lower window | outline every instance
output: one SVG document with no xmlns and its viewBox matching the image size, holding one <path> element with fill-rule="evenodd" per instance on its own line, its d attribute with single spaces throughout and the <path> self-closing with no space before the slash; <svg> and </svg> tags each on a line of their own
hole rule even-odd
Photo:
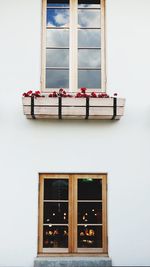
<svg viewBox="0 0 150 267">
<path fill-rule="evenodd" d="M 64 175 L 56 174 L 40 174 L 39 207 L 39 236 L 38 253 L 103 253 L 107 253 L 107 247 L 106 200 L 106 183 L 107 177 L 103 174 L 96 175 L 88 174 L 62 174 Z"/>
</svg>

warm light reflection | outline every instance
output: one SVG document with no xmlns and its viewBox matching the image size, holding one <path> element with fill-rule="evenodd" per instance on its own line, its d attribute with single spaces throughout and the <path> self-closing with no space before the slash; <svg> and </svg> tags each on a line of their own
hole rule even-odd
<svg viewBox="0 0 150 267">
<path fill-rule="evenodd" d="M 46 226 L 44 226 L 43 233 L 43 247 L 54 247 L 52 248 L 67 247 L 68 245 L 68 228 L 65 226 L 57 226 L 51 225 L 51 227 L 49 228 Z"/>
</svg>

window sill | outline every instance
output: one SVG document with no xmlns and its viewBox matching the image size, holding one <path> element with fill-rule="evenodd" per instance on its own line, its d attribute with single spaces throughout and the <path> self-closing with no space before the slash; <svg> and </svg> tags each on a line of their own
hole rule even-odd
<svg viewBox="0 0 150 267">
<path fill-rule="evenodd" d="M 22 97 L 24 115 L 29 119 L 79 119 L 102 120 L 117 120 L 121 118 L 124 114 L 125 98 L 108 97 L 110 98 L 79 98 L 71 97 L 73 98 L 55 97 L 51 98 L 46 96 L 46 97 Z"/>
<path fill-rule="evenodd" d="M 81 256 L 75 257 L 74 256 L 66 257 L 62 256 L 62 258 L 59 254 L 59 256 L 53 257 L 37 257 L 34 261 L 34 267 L 41 267 L 45 266 L 46 267 L 54 267 L 52 266 L 58 267 L 62 266 L 69 267 L 77 267 L 81 266 L 88 267 L 95 267 L 99 266 L 111 267 L 112 265 L 111 259 L 108 257 L 103 257 L 99 256 L 93 257 L 86 256 L 86 257 Z"/>
</svg>

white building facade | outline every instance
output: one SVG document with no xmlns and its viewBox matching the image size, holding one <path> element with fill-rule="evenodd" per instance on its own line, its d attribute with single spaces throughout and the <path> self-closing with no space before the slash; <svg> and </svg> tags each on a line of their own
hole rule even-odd
<svg viewBox="0 0 150 267">
<path fill-rule="evenodd" d="M 150 196 L 149 191 L 150 187 L 149 160 L 150 142 L 149 138 L 150 130 L 150 76 L 149 72 L 150 62 L 150 0 L 106 0 L 105 7 L 106 15 L 105 19 L 106 53 L 106 71 L 107 81 L 106 92 L 111 95 L 118 92 L 118 96 L 126 98 L 125 114 L 119 121 L 67 120 L 29 120 L 23 115 L 22 102 L 22 93 L 29 90 L 41 90 L 41 81 L 42 5 L 42 0 L 10 0 L 6 1 L 0 0 L 0 48 L 1 103 L 0 107 L 1 127 L 1 169 L 0 204 L 1 215 L 0 230 L 0 266 L 14 266 L 31 267 L 38 252 L 38 210 L 39 188 L 39 174 L 44 173 L 76 174 L 80 173 L 95 174 L 107 174 L 107 220 L 108 254 L 112 261 L 112 266 L 150 266 L 150 219 L 149 208 Z"/>
</svg>

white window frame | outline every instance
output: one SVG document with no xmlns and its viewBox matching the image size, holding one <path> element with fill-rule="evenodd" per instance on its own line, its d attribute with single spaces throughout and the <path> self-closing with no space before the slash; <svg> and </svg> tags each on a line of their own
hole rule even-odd
<svg viewBox="0 0 150 267">
<path fill-rule="evenodd" d="M 69 8 L 70 12 L 69 35 L 69 87 L 67 91 L 72 92 L 77 92 L 79 88 L 78 87 L 78 29 L 77 25 L 78 21 L 78 0 L 70 0 Z M 46 19 L 47 15 L 47 0 L 42 0 L 42 43 L 41 64 L 41 91 L 44 93 L 48 93 L 56 90 L 56 91 L 61 88 L 58 88 L 51 89 L 46 88 L 46 35 L 47 23 Z M 106 92 L 106 59 L 105 32 L 105 0 L 101 0 L 101 23 L 100 27 L 101 31 L 101 47 L 100 51 L 101 55 L 101 88 L 95 89 L 93 90 L 95 91 Z M 89 92 L 92 89 L 88 89 Z"/>
</svg>

